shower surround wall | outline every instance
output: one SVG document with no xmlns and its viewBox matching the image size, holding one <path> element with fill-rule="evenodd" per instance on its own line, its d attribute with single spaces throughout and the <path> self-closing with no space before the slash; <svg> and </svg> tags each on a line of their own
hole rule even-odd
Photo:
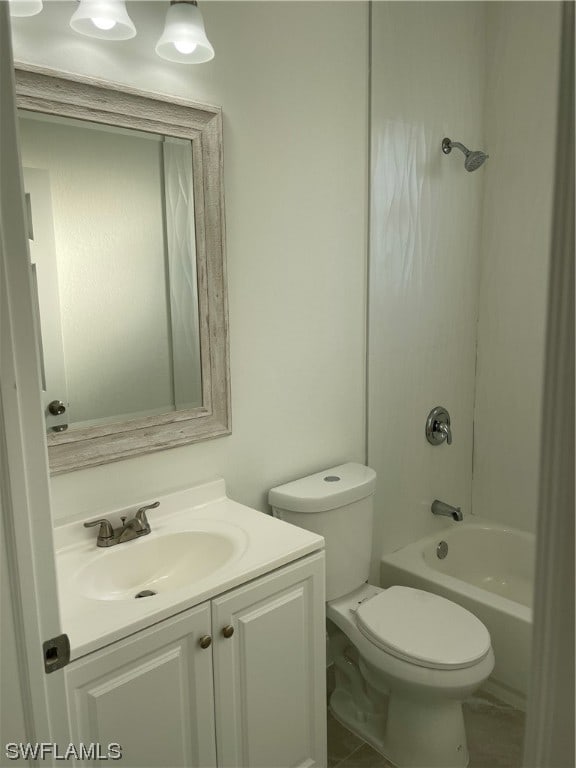
<svg viewBox="0 0 576 768">
<path fill-rule="evenodd" d="M 535 532 L 537 509 L 540 456 L 540 439 L 549 259 L 556 136 L 561 4 L 554 2 L 491 2 L 487 4 L 487 70 L 485 116 L 486 141 L 492 158 L 486 164 L 482 245 L 476 393 L 473 492 L 473 513 L 522 529 Z"/>
<path fill-rule="evenodd" d="M 471 502 L 474 389 L 483 169 L 467 173 L 459 151 L 444 157 L 440 144 L 445 135 L 474 149 L 484 148 L 483 117 L 485 50 L 485 5 L 475 3 L 377 2 L 372 5 L 372 195 L 371 214 L 368 461 L 378 473 L 376 504 L 375 555 L 390 551 L 445 526 L 445 521 L 431 515 L 430 506 L 435 497 L 470 512 Z M 453 444 L 433 447 L 424 438 L 425 420 L 431 408 L 438 405 L 447 407 L 452 418 Z"/>
<path fill-rule="evenodd" d="M 561 4 L 554 2 L 455 3 L 377 2 L 372 5 L 372 178 L 370 292 L 368 462 L 379 472 L 374 558 L 448 525 L 429 512 L 435 497 L 461 507 L 465 516 L 471 513 L 525 530 L 534 530 L 538 490 L 544 340 L 555 145 Z M 452 418 L 454 444 L 431 447 L 424 438 L 424 422 L 430 407 L 447 406 Z M 490 159 L 476 172 L 466 173 L 460 152 L 444 157 L 439 148 L 444 136 L 489 153 Z"/>
</svg>

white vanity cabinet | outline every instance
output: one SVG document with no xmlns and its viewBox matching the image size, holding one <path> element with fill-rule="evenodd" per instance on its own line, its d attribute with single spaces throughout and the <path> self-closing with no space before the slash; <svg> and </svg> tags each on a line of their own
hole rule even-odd
<svg viewBox="0 0 576 768">
<path fill-rule="evenodd" d="M 73 743 L 99 743 L 106 752 L 109 743 L 118 742 L 124 750 L 120 764 L 126 768 L 186 768 L 219 766 L 229 768 L 326 767 L 325 645 L 324 616 L 324 554 L 319 552 L 263 576 L 75 662 L 65 668 Z M 213 638 L 207 648 L 206 636 Z"/>
</svg>

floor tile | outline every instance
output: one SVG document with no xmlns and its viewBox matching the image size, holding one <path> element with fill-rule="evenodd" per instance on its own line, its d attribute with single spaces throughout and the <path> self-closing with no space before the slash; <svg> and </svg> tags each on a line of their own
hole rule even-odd
<svg viewBox="0 0 576 768">
<path fill-rule="evenodd" d="M 395 768 L 383 756 L 367 744 L 363 744 L 342 762 L 338 764 L 338 768 Z"/>
<path fill-rule="evenodd" d="M 481 693 L 466 702 L 463 709 L 470 756 L 469 768 L 521 768 L 522 760 L 525 716 L 523 712 Z"/>
<path fill-rule="evenodd" d="M 332 768 L 348 757 L 363 744 L 362 740 L 342 725 L 328 712 L 327 726 L 328 734 L 328 768 Z"/>
</svg>

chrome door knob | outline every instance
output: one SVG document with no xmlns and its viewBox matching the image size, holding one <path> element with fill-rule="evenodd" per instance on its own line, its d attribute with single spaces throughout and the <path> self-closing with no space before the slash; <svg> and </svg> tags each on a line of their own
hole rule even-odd
<svg viewBox="0 0 576 768">
<path fill-rule="evenodd" d="M 212 637 L 209 635 L 205 635 L 200 638 L 199 642 L 200 648 L 205 649 L 209 648 L 212 642 Z"/>
<path fill-rule="evenodd" d="M 48 410 L 52 415 L 56 416 L 61 415 L 66 412 L 66 406 L 62 401 L 58 400 L 52 400 L 48 406 Z"/>
<path fill-rule="evenodd" d="M 232 625 L 228 625 L 222 629 L 222 635 L 226 638 L 231 638 L 234 633 L 234 628 Z"/>
</svg>

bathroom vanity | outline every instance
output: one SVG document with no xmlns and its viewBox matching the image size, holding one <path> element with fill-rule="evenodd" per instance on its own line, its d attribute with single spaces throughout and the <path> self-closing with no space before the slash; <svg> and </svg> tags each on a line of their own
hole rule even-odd
<svg viewBox="0 0 576 768">
<path fill-rule="evenodd" d="M 228 500 L 222 480 L 160 498 L 160 507 L 149 516 L 152 534 L 107 549 L 97 548 L 94 530 L 88 532 L 77 522 L 57 529 L 57 562 L 63 626 L 70 638 L 72 660 L 65 670 L 71 739 L 76 744 L 122 745 L 122 765 L 143 768 L 147 766 L 251 766 L 326 766 L 324 584 L 324 539 Z M 157 593 L 138 600 L 134 596 L 145 589 Z M 196 558 L 197 575 L 188 569 Z"/>
</svg>

